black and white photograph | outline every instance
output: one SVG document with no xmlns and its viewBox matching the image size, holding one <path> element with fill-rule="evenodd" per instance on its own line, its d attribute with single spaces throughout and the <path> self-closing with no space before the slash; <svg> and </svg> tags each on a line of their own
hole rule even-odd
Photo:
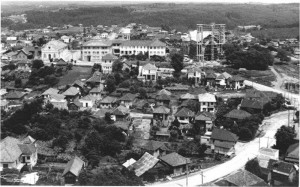
<svg viewBox="0 0 300 187">
<path fill-rule="evenodd" d="M 269 187 L 299 187 L 299 157 L 300 57 L 299 34 L 300 0 L 66 0 L 1 0 L 1 69 L 0 104 L 1 108 L 0 163 L 0 185 L 7 186 L 141 186 L 164 187 L 198 187 L 205 186 L 222 187 L 229 186 L 248 187 L 252 186 Z"/>
</svg>

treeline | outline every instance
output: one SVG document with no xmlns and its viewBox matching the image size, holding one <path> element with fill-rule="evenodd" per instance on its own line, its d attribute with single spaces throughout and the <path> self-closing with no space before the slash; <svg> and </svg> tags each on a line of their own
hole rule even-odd
<svg viewBox="0 0 300 187">
<path fill-rule="evenodd" d="M 227 28 L 232 29 L 239 25 L 248 25 L 253 24 L 262 26 L 265 28 L 281 27 L 290 26 L 288 27 L 296 26 L 299 20 L 297 7 L 290 5 L 285 5 L 282 9 L 280 5 L 268 6 L 247 5 L 239 4 L 232 5 L 222 4 L 210 4 L 200 5 L 196 4 L 193 6 L 182 5 L 182 9 L 177 6 L 162 10 L 158 9 L 148 11 L 146 8 L 138 7 L 131 6 L 130 8 L 122 7 L 102 7 L 82 8 L 71 10 L 61 10 L 57 12 L 43 11 L 36 10 L 26 11 L 28 23 L 22 24 L 12 24 L 1 19 L 2 27 L 7 27 L 18 30 L 25 28 L 28 28 L 29 24 L 32 28 L 39 28 L 49 26 L 61 26 L 64 24 L 70 24 L 75 25 L 82 23 L 84 26 L 97 25 L 127 24 L 133 22 L 146 24 L 153 26 L 167 25 L 180 31 L 185 31 L 188 29 L 195 29 L 197 23 L 204 23 L 208 24 L 212 22 L 226 24 Z M 136 11 L 136 9 L 140 9 L 140 11 Z M 275 10 L 280 9 L 280 12 Z"/>
</svg>

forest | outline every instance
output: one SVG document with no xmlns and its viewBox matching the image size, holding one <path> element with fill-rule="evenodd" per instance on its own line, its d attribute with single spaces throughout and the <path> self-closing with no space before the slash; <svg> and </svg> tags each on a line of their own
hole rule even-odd
<svg viewBox="0 0 300 187">
<path fill-rule="evenodd" d="M 197 23 L 203 23 L 207 24 L 212 22 L 219 23 L 225 23 L 228 29 L 233 29 L 239 25 L 260 25 L 264 28 L 295 28 L 299 26 L 298 6 L 294 4 L 258 5 L 256 4 L 178 4 L 170 6 L 163 6 L 164 4 L 157 6 L 152 6 L 140 4 L 141 5 L 121 6 L 81 7 L 81 8 L 69 10 L 63 9 L 55 12 L 51 11 L 46 11 L 37 9 L 33 10 L 28 10 L 24 12 L 27 16 L 28 22 L 23 24 L 15 24 L 5 19 L 1 20 L 2 27 L 9 27 L 10 29 L 19 30 L 31 28 L 42 28 L 48 26 L 61 26 L 64 24 L 76 25 L 81 23 L 85 26 L 95 25 L 106 25 L 119 24 L 124 25 L 132 22 L 146 24 L 150 26 L 156 26 L 167 25 L 173 29 L 177 29 L 179 31 L 185 32 L 189 29 L 195 29 Z"/>
</svg>

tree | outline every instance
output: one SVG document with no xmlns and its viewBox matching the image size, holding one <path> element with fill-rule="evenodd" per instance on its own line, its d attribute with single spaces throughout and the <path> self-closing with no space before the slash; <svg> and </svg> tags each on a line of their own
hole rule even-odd
<svg viewBox="0 0 300 187">
<path fill-rule="evenodd" d="M 147 98 L 147 93 L 145 89 L 144 88 L 140 88 L 139 91 L 139 96 L 142 100 L 143 99 Z"/>
<path fill-rule="evenodd" d="M 121 72 L 123 67 L 123 63 L 119 60 L 117 60 L 113 62 L 112 68 L 112 72 Z"/>
<path fill-rule="evenodd" d="M 262 172 L 257 158 L 255 158 L 253 159 L 248 161 L 245 166 L 245 170 L 246 170 L 259 177 L 263 176 L 262 175 Z"/>
<path fill-rule="evenodd" d="M 294 143 L 294 139 L 296 135 L 295 131 L 294 131 L 293 127 L 281 126 L 281 128 L 277 130 L 276 134 L 275 135 L 276 143 L 276 147 L 281 153 L 285 153 L 287 149 L 290 145 Z"/>
<path fill-rule="evenodd" d="M 177 74 L 179 74 L 183 68 L 183 55 L 181 55 L 177 53 L 175 54 L 171 57 L 171 64 Z"/>
<path fill-rule="evenodd" d="M 47 75 L 45 78 L 44 83 L 50 86 L 52 86 L 56 85 L 59 81 L 60 80 L 53 75 Z"/>
<path fill-rule="evenodd" d="M 42 60 L 35 59 L 37 60 L 33 60 L 32 63 L 32 68 L 39 69 L 44 66 L 44 64 Z"/>
<path fill-rule="evenodd" d="M 282 61 L 290 61 L 291 60 L 289 56 L 288 58 L 288 54 L 286 50 L 282 49 L 278 49 L 277 52 L 277 53 L 276 57 L 280 59 Z"/>
<path fill-rule="evenodd" d="M 106 88 L 105 89 L 110 93 L 112 93 L 116 88 L 115 80 L 110 78 L 106 80 Z"/>
<path fill-rule="evenodd" d="M 22 80 L 20 78 L 16 78 L 18 79 L 15 79 L 15 87 L 18 88 L 22 87 Z"/>
<path fill-rule="evenodd" d="M 253 135 L 251 131 L 249 131 L 251 130 L 245 127 L 242 127 L 242 129 L 241 127 L 238 135 L 240 140 L 247 141 L 251 140 L 253 137 Z"/>
<path fill-rule="evenodd" d="M 105 114 L 105 118 L 104 118 L 106 122 L 111 123 L 112 121 L 111 117 L 111 113 L 107 112 Z"/>
</svg>

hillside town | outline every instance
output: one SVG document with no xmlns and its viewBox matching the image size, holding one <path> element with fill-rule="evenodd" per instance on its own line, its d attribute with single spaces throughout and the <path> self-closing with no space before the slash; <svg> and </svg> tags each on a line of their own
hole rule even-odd
<svg viewBox="0 0 300 187">
<path fill-rule="evenodd" d="M 299 37 L 280 40 L 275 38 L 263 40 L 254 37 L 246 31 L 253 28 L 260 29 L 261 25 L 237 26 L 243 33 L 239 34 L 232 30 L 227 30 L 225 25 L 219 24 L 223 31 L 216 34 L 214 30 L 190 30 L 185 33 L 162 26 L 150 26 L 138 23 L 131 23 L 125 26 L 115 25 L 82 26 L 83 24 L 22 30 L 23 31 L 1 30 L 1 185 L 41 185 L 136 186 L 143 185 L 166 186 L 299 186 L 299 78 L 296 73 L 289 73 L 277 70 L 273 64 L 297 67 L 298 71 L 300 58 Z M 267 75 L 254 79 L 250 73 L 271 70 L 283 77 L 279 85 L 279 79 L 267 80 Z M 208 27 L 217 28 L 218 24 L 212 23 Z M 205 28 L 199 23 L 198 28 Z"/>
</svg>

